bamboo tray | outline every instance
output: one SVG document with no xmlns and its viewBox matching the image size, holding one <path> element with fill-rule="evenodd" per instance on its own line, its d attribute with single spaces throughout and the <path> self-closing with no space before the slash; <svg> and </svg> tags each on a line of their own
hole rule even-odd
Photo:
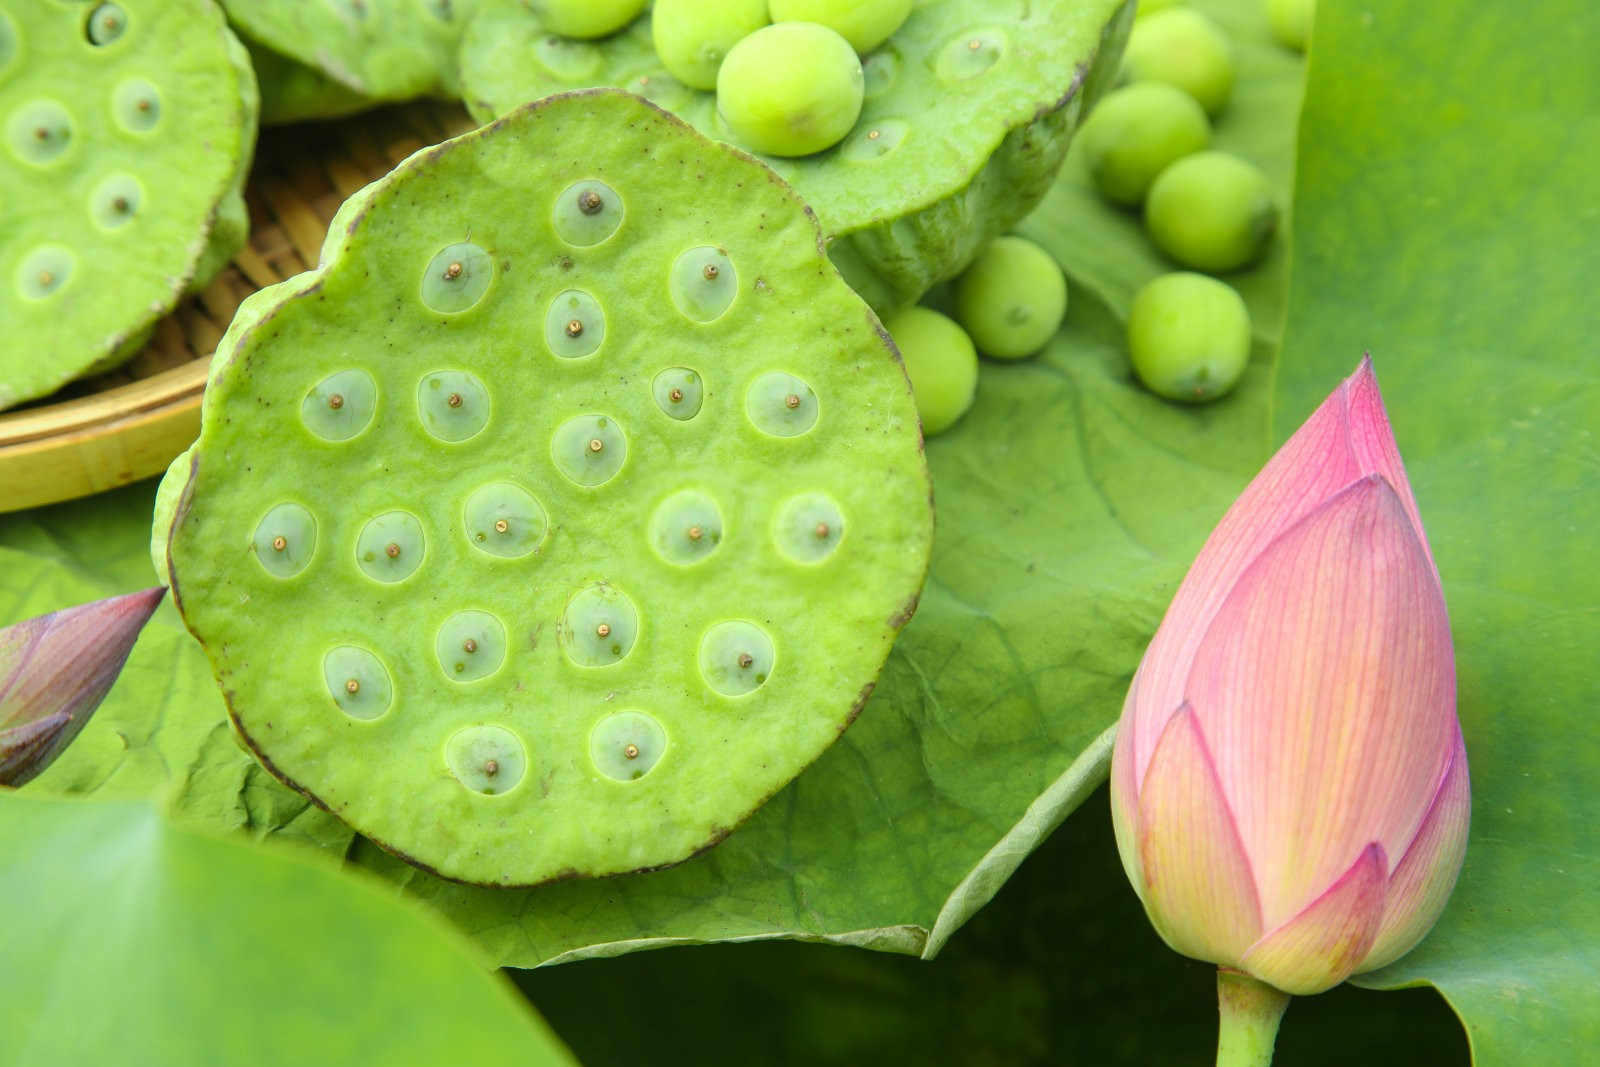
<svg viewBox="0 0 1600 1067">
<path fill-rule="evenodd" d="M 419 102 L 338 122 L 263 130 L 246 192 L 251 221 L 250 242 L 214 280 L 158 324 L 149 344 L 131 362 L 113 372 L 73 384 L 49 399 L 0 415 L 0 513 L 87 496 L 158 474 L 196 438 L 200 424 L 200 403 L 211 356 L 240 303 L 252 293 L 316 266 L 329 221 L 344 199 L 415 152 L 475 126 L 459 106 Z"/>
</svg>

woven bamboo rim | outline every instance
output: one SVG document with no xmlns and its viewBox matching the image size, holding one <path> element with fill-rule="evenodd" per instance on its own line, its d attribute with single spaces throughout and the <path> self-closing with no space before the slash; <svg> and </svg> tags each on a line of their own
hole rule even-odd
<svg viewBox="0 0 1600 1067">
<path fill-rule="evenodd" d="M 199 434 L 201 400 L 210 359 L 240 303 L 252 293 L 316 266 L 330 219 L 347 196 L 386 173 L 414 151 L 470 129 L 474 124 L 458 106 L 421 102 L 338 122 L 263 130 L 245 195 L 252 223 L 249 243 L 214 280 L 158 323 L 149 345 L 129 363 L 110 373 L 76 383 L 44 402 L 0 415 L 0 512 L 41 506 L 104 491 L 161 473 Z"/>
</svg>

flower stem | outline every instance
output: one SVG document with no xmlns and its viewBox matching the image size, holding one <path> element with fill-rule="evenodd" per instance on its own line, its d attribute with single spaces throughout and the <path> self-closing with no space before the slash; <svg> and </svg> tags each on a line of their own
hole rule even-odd
<svg viewBox="0 0 1600 1067">
<path fill-rule="evenodd" d="M 1290 1001 L 1290 996 L 1241 972 L 1224 967 L 1218 969 L 1217 987 L 1220 1020 L 1216 1067 L 1270 1067 L 1276 1036 L 1282 1016 Z"/>
</svg>

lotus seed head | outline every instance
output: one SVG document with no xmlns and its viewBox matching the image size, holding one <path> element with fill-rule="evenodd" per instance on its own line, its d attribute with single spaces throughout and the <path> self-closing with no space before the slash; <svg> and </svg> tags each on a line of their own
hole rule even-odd
<svg viewBox="0 0 1600 1067">
<path fill-rule="evenodd" d="M 443 273 L 445 280 L 456 280 L 463 274 L 464 268 L 461 262 L 457 261 L 453 261 L 447 265 Z"/>
<path fill-rule="evenodd" d="M 640 754 L 640 750 L 636 744 L 630 743 L 625 746 L 623 751 L 625 758 L 632 760 L 637 759 Z"/>
<path fill-rule="evenodd" d="M 345 400 L 342 394 L 334 393 L 328 397 L 328 406 L 334 410 L 340 410 L 344 406 Z"/>
<path fill-rule="evenodd" d="M 714 281 L 718 276 L 719 270 L 716 264 L 712 263 L 707 263 L 703 268 L 702 272 L 707 281 Z"/>
<path fill-rule="evenodd" d="M 399 544 L 395 542 L 390 542 L 385 549 L 386 554 L 390 559 L 398 558 L 401 553 L 401 548 Z"/>
<path fill-rule="evenodd" d="M 463 651 L 468 654 L 477 653 L 478 645 L 474 638 L 469 637 L 464 640 L 462 646 Z"/>
<path fill-rule="evenodd" d="M 595 453 L 600 453 L 604 448 L 604 442 L 598 438 L 594 438 L 589 441 L 588 446 L 590 452 Z"/>
<path fill-rule="evenodd" d="M 604 206 L 604 200 L 593 188 L 582 190 L 578 197 L 578 204 L 580 211 L 587 215 L 594 215 L 600 212 Z M 641 79 L 642 84 L 645 79 Z"/>
<path fill-rule="evenodd" d="M 605 638 L 609 636 L 611 632 L 610 624 L 602 622 L 596 626 L 596 633 L 598 637 Z"/>
<path fill-rule="evenodd" d="M 485 775 L 492 777 L 497 775 L 499 771 L 499 765 L 497 760 L 490 759 L 484 762 L 483 768 Z"/>
<path fill-rule="evenodd" d="M 737 662 L 740 668 L 747 669 L 753 664 L 754 660 L 753 656 L 746 652 L 738 655 Z"/>
<path fill-rule="evenodd" d="M 272 547 L 275 551 L 281 552 L 285 550 L 287 546 L 287 541 L 284 536 L 279 535 L 274 537 L 271 543 Z"/>
<path fill-rule="evenodd" d="M 345 688 L 348 694 L 355 695 L 360 691 L 360 682 L 355 678 L 350 678 L 345 683 Z"/>
<path fill-rule="evenodd" d="M 797 409 L 801 402 L 801 398 L 797 394 L 791 393 L 785 397 L 785 406 L 791 410 Z"/>
<path fill-rule="evenodd" d="M 566 324 L 565 331 L 569 337 L 574 338 L 580 337 L 584 331 L 584 326 L 580 319 L 572 319 Z"/>
<path fill-rule="evenodd" d="M 460 393 L 452 392 L 447 397 L 447 404 L 451 409 L 462 407 L 463 399 Z"/>
<path fill-rule="evenodd" d="M 504 534 L 508 532 L 509 528 L 509 522 L 504 518 L 497 520 L 494 524 L 494 528 L 497 533 Z"/>
</svg>

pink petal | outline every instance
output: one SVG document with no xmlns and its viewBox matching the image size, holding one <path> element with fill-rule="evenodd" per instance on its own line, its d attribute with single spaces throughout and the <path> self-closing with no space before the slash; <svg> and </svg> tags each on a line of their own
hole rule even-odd
<svg viewBox="0 0 1600 1067">
<path fill-rule="evenodd" d="M 1281 534 L 1349 484 L 1370 473 L 1383 473 L 1403 496 L 1413 520 L 1416 512 L 1367 359 L 1351 377 L 1341 384 L 1268 462 L 1215 527 L 1179 588 L 1142 662 L 1143 684 L 1138 704 L 1124 715 L 1137 781 L 1141 782 L 1155 744 L 1165 724 L 1167 713 L 1183 701 L 1191 662 L 1210 623 L 1243 571 Z"/>
<path fill-rule="evenodd" d="M 1125 874 L 1138 895 L 1143 899 L 1143 876 L 1138 854 L 1137 832 L 1139 800 L 1135 780 L 1132 745 L 1127 741 L 1132 732 L 1124 728 L 1119 730 L 1114 744 L 1110 776 L 1110 801 L 1114 833 Z M 1139 685 L 1137 671 L 1126 699 L 1123 723 L 1125 727 L 1127 709 L 1133 705 Z"/>
<path fill-rule="evenodd" d="M 1256 877 L 1264 922 L 1269 928 L 1296 914 L 1335 880 L 1368 842 L 1376 841 L 1388 855 L 1401 855 L 1415 836 L 1441 779 L 1456 736 L 1454 666 L 1442 592 L 1397 494 L 1376 474 L 1353 484 L 1284 533 L 1242 574 L 1197 651 L 1186 692 L 1216 760 L 1217 774 Z"/>
<path fill-rule="evenodd" d="M 1465 748 L 1458 731 L 1452 757 L 1441 785 L 1417 835 L 1389 879 L 1384 914 L 1375 943 L 1359 969 L 1363 972 L 1377 969 L 1403 956 L 1432 928 L 1452 892 L 1467 846 L 1470 811 L 1470 790 Z"/>
<path fill-rule="evenodd" d="M 1155 750 L 1138 803 L 1138 851 L 1144 879 L 1143 899 L 1152 922 L 1165 941 L 1178 953 L 1216 963 L 1235 963 L 1263 929 L 1250 862 L 1243 849 L 1193 710 L 1183 705 L 1172 716 Z"/>
<path fill-rule="evenodd" d="M 1347 978 L 1367 954 L 1375 938 L 1383 909 L 1386 859 L 1382 847 L 1375 842 L 1362 849 L 1353 865 L 1323 894 L 1288 921 L 1269 932 L 1245 953 L 1241 969 L 1282 991 L 1297 995 L 1309 995 L 1324 991 Z"/>
</svg>

